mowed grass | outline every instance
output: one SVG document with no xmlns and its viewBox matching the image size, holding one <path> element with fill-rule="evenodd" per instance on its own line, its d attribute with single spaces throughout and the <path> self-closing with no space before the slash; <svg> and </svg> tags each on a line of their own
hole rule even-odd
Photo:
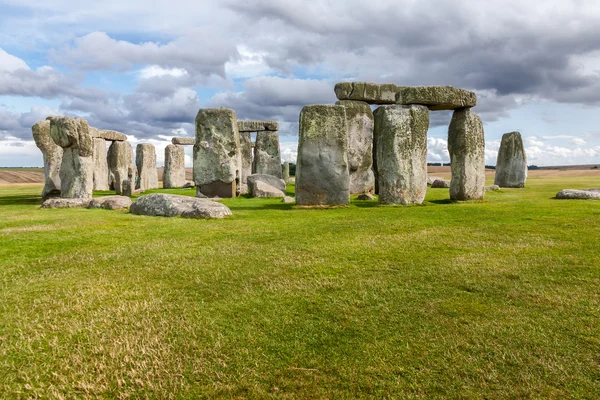
<svg viewBox="0 0 600 400">
<path fill-rule="evenodd" d="M 39 187 L 0 186 L 0 398 L 341 398 L 500 398 L 600 398 L 600 201 L 568 201 L 552 199 L 561 188 L 600 187 L 598 178 L 529 179 L 527 188 L 488 193 L 482 202 L 450 203 L 447 189 L 429 189 L 424 206 L 396 207 L 354 200 L 348 208 L 302 209 L 273 200 L 240 198 L 223 201 L 235 214 L 226 220 L 197 220 L 136 216 L 124 212 L 82 209 L 40 210 Z M 193 195 L 193 189 L 168 192 Z"/>
</svg>

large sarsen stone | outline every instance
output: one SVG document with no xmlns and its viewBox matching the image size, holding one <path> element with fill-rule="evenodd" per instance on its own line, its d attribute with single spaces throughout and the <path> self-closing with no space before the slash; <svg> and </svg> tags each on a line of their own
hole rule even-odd
<svg viewBox="0 0 600 400">
<path fill-rule="evenodd" d="M 94 190 L 105 191 L 109 190 L 109 174 L 107 158 L 107 153 L 106 140 L 98 137 L 93 137 L 94 148 L 94 152 L 93 156 L 94 164 L 94 173 L 93 177 L 94 183 Z"/>
<path fill-rule="evenodd" d="M 232 215 L 231 211 L 227 206 L 211 200 L 185 196 L 166 194 L 150 194 L 138 198 L 130 207 L 130 212 L 137 215 L 160 216 L 171 217 L 180 216 L 186 218 L 198 218 L 202 219 L 221 218 Z"/>
<path fill-rule="evenodd" d="M 396 99 L 398 104 L 408 105 L 413 104 L 425 105 L 431 110 L 453 110 L 468 107 L 474 107 L 476 104 L 476 94 L 470 91 L 450 86 L 408 86 L 399 88 Z"/>
<path fill-rule="evenodd" d="M 185 157 L 184 146 L 171 144 L 165 147 L 165 158 L 163 172 L 163 188 L 181 188 L 187 183 L 185 173 Z"/>
<path fill-rule="evenodd" d="M 42 193 L 42 200 L 46 200 L 47 198 L 60 195 L 61 186 L 60 177 L 60 168 L 62 161 L 63 153 L 63 149 L 55 143 L 50 134 L 50 120 L 44 120 L 38 122 L 32 126 L 32 134 L 37 147 L 39 148 L 43 156 L 44 166 L 45 184 Z"/>
<path fill-rule="evenodd" d="M 339 100 L 348 100 L 363 101 L 372 104 L 396 104 L 396 94 L 400 88 L 393 84 L 380 84 L 365 82 L 342 82 L 335 85 L 334 90 L 336 95 Z"/>
<path fill-rule="evenodd" d="M 280 150 L 278 131 L 261 131 L 257 133 L 254 151 L 253 167 L 252 169 L 255 174 L 266 174 L 275 176 L 281 178 L 282 176 Z"/>
<path fill-rule="evenodd" d="M 500 147 L 498 152 L 494 183 L 500 187 L 513 188 L 523 188 L 526 182 L 528 170 L 525 150 L 520 132 L 511 132 L 503 135 Z"/>
<path fill-rule="evenodd" d="M 136 148 L 136 164 L 138 177 L 138 181 L 136 185 L 136 188 L 142 191 L 150 189 L 155 189 L 159 187 L 158 180 L 158 174 L 156 166 L 156 152 L 154 144 L 138 144 Z"/>
</svg>

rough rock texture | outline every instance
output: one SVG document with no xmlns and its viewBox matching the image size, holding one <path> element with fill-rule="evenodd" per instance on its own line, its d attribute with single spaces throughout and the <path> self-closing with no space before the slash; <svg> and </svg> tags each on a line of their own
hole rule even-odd
<svg viewBox="0 0 600 400">
<path fill-rule="evenodd" d="M 375 120 L 376 152 L 379 199 L 379 203 L 386 204 L 421 204 L 424 200 L 427 188 L 427 133 L 429 125 L 429 112 L 426 107 L 417 105 L 407 106 L 395 105 L 381 106 L 375 110 Z"/>
<path fill-rule="evenodd" d="M 348 157 L 350 180 L 350 194 L 356 194 L 370 192 L 374 190 L 375 182 L 375 177 L 373 171 L 373 143 L 374 121 L 373 113 L 369 105 L 366 102 L 342 100 L 335 103 L 346 107 L 346 116 L 348 131 Z"/>
<path fill-rule="evenodd" d="M 474 107 L 476 104 L 476 94 L 470 91 L 450 86 L 416 86 L 412 87 L 401 87 L 398 91 L 396 99 L 397 104 L 409 105 L 412 104 L 426 105 L 431 110 L 453 110 L 468 107 Z"/>
<path fill-rule="evenodd" d="M 113 142 L 109 147 L 108 152 L 109 184 L 115 191 L 117 195 L 126 194 L 125 192 L 126 186 L 129 187 L 127 195 L 131 195 L 131 193 L 135 188 L 135 180 L 137 173 L 137 169 L 133 163 L 133 150 L 131 146 L 128 142 Z M 133 179 L 132 183 L 129 179 Z"/>
<path fill-rule="evenodd" d="M 494 183 L 500 187 L 515 188 L 523 188 L 526 182 L 528 170 L 525 150 L 520 132 L 511 132 L 503 135 L 497 158 Z"/>
<path fill-rule="evenodd" d="M 436 176 L 428 176 L 427 179 L 427 183 L 428 185 L 432 185 L 434 181 L 440 179 L 438 180 L 443 180 L 443 178 Z"/>
<path fill-rule="evenodd" d="M 575 189 L 564 189 L 557 193 L 556 198 L 559 199 L 600 199 L 600 189 L 585 189 L 581 190 Z"/>
<path fill-rule="evenodd" d="M 218 109 L 200 109 L 196 118 L 196 143 L 194 147 L 194 179 L 199 191 L 208 196 L 217 195 L 221 197 L 235 197 L 241 182 L 242 157 L 241 153 L 240 140 L 235 112 L 230 109 L 220 108 Z"/>
<path fill-rule="evenodd" d="M 117 131 L 109 130 L 104 130 L 92 127 L 89 127 L 91 136 L 94 138 L 99 138 L 103 139 L 107 141 L 127 141 L 127 136 L 123 133 Z"/>
<path fill-rule="evenodd" d="M 240 132 L 240 142 L 242 162 L 241 175 L 241 182 L 242 186 L 247 185 L 247 177 L 252 174 L 253 145 L 250 132 Z"/>
<path fill-rule="evenodd" d="M 63 148 L 63 155 L 60 169 L 61 193 L 61 198 L 92 198 L 94 181 L 93 180 L 94 169 L 93 154 L 93 139 L 89 133 L 89 127 L 87 121 L 81 118 L 63 117 L 50 117 L 50 134 L 55 143 L 59 146 Z"/>
<path fill-rule="evenodd" d="M 336 84 L 334 90 L 336 95 L 339 100 L 352 100 L 363 101 L 372 104 L 396 104 L 396 95 L 400 87 L 393 84 L 380 84 L 364 82 L 343 82 Z"/>
<path fill-rule="evenodd" d="M 127 209 L 132 205 L 132 201 L 129 197 L 125 196 L 120 196 L 117 195 L 113 196 L 106 196 L 92 199 L 89 204 L 87 208 L 101 208 L 109 210 L 122 210 Z"/>
<path fill-rule="evenodd" d="M 431 188 L 450 188 L 451 181 L 443 179 L 437 179 L 431 184 Z"/>
<path fill-rule="evenodd" d="M 173 145 L 195 145 L 196 143 L 196 138 L 178 137 L 173 137 L 171 141 Z"/>
<path fill-rule="evenodd" d="M 294 197 L 286 196 L 284 196 L 282 200 L 282 203 L 290 204 L 295 202 L 296 201 Z"/>
<path fill-rule="evenodd" d="M 252 185 L 250 187 L 250 193 L 252 197 L 262 198 L 279 197 L 284 197 L 285 193 L 279 189 L 262 181 L 257 181 Z"/>
<path fill-rule="evenodd" d="M 90 199 L 84 198 L 52 198 L 44 201 L 40 208 L 80 208 L 78 207 L 84 208 L 88 206 L 90 202 Z"/>
<path fill-rule="evenodd" d="M 138 144 L 136 148 L 136 163 L 138 178 L 136 189 L 145 190 L 159 188 L 158 180 L 158 176 L 156 164 L 156 152 L 154 144 Z"/>
<path fill-rule="evenodd" d="M 130 212 L 139 215 L 160 216 L 171 217 L 180 216 L 186 218 L 200 218 L 204 219 L 215 218 L 223 218 L 232 214 L 229 208 L 224 205 L 211 200 L 185 196 L 165 194 L 152 194 L 140 197 L 130 206 Z"/>
<path fill-rule="evenodd" d="M 498 191 L 500 190 L 500 186 L 496 185 L 488 185 L 490 186 L 485 186 L 484 189 L 485 192 L 492 191 Z"/>
<path fill-rule="evenodd" d="M 163 180 L 163 188 L 181 188 L 187 183 L 185 175 L 185 158 L 184 147 L 181 145 L 168 144 L 165 148 L 163 175 L 162 182 Z"/>
<path fill-rule="evenodd" d="M 94 167 L 93 178 L 94 190 L 99 190 L 104 191 L 109 190 L 109 175 L 107 155 L 106 139 L 95 137 L 93 139 L 94 148 L 93 153 L 93 159 Z"/>
<path fill-rule="evenodd" d="M 238 126 L 238 132 L 258 132 L 267 130 L 268 131 L 279 131 L 279 126 L 278 122 L 271 120 L 259 121 L 261 120 L 242 120 L 237 122 Z"/>
<path fill-rule="evenodd" d="M 252 187 L 259 181 L 267 184 L 274 187 L 283 192 L 287 191 L 286 190 L 286 184 L 284 180 L 280 178 L 271 175 L 261 174 L 254 174 L 249 176 L 247 181 L 250 192 L 252 192 Z"/>
<path fill-rule="evenodd" d="M 43 155 L 44 164 L 45 184 L 42 193 L 42 200 L 60 195 L 61 182 L 60 181 L 60 170 L 63 154 L 63 149 L 55 143 L 50 134 L 50 120 L 44 120 L 38 122 L 32 126 L 32 134 L 37 147 L 39 148 Z"/>
<path fill-rule="evenodd" d="M 289 162 L 284 162 L 282 166 L 282 178 L 286 183 L 287 184 L 289 182 L 290 178 L 289 166 Z"/>
<path fill-rule="evenodd" d="M 262 131 L 257 133 L 254 151 L 253 167 L 252 170 L 254 174 L 266 174 L 275 176 L 281 178 L 282 176 L 280 151 L 278 131 Z"/>
<path fill-rule="evenodd" d="M 357 196 L 357 200 L 365 201 L 368 200 L 375 200 L 375 196 L 369 193 L 363 193 Z"/>
<path fill-rule="evenodd" d="M 296 203 L 301 206 L 338 205 L 344 205 L 349 204 L 350 199 L 348 157 L 348 140 L 346 118 L 346 108 L 338 105 L 308 105 L 301 110 L 299 121 L 299 140 L 296 173 Z"/>
</svg>

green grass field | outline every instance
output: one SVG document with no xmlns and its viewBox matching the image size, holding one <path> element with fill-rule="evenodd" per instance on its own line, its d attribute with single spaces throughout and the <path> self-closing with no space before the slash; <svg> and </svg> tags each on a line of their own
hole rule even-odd
<svg viewBox="0 0 600 400">
<path fill-rule="evenodd" d="M 224 220 L 197 220 L 136 216 L 123 212 L 85 209 L 41 210 L 37 186 L 0 186 L 0 398 L 287 398 L 434 398 L 497 399 L 600 398 L 600 201 L 569 201 L 552 199 L 564 187 L 600 187 L 597 178 L 529 179 L 527 189 L 488 193 L 484 202 L 450 203 L 447 189 L 430 189 L 424 206 L 396 207 L 355 201 L 345 209 L 300 209 L 273 199 L 224 199 L 235 216 Z M 193 190 L 169 192 L 193 195 Z"/>
</svg>

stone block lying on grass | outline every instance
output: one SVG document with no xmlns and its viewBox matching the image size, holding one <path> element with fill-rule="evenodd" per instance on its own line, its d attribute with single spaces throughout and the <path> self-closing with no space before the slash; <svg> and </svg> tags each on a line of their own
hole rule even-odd
<svg viewBox="0 0 600 400">
<path fill-rule="evenodd" d="M 80 198 L 51 198 L 43 202 L 41 208 L 83 208 L 88 207 L 89 203 L 90 203 L 90 199 Z"/>
<path fill-rule="evenodd" d="M 600 189 L 584 189 L 580 190 L 576 189 L 564 189 L 557 193 L 556 198 L 559 199 L 600 199 Z"/>
<path fill-rule="evenodd" d="M 114 196 L 106 196 L 92 199 L 89 203 L 88 208 L 101 208 L 109 210 L 122 210 L 127 209 L 132 205 L 132 200 L 126 196 L 122 196 L 116 195 Z"/>
<path fill-rule="evenodd" d="M 275 176 L 270 175 L 266 174 L 254 174 L 247 177 L 248 188 L 251 194 L 253 191 L 253 186 L 255 186 L 257 182 L 262 182 L 267 184 L 285 193 L 286 189 L 286 184 L 284 180 Z"/>
<path fill-rule="evenodd" d="M 251 190 L 250 192 L 252 197 L 261 198 L 284 197 L 285 193 L 277 188 L 262 181 L 257 181 L 251 186 Z"/>
<path fill-rule="evenodd" d="M 202 219 L 223 218 L 232 214 L 229 208 L 224 205 L 208 199 L 168 194 L 150 194 L 139 198 L 131 205 L 130 212 L 137 215 L 160 216 L 171 217 L 180 216 L 184 218 L 195 218 Z"/>
<path fill-rule="evenodd" d="M 485 192 L 492 191 L 498 191 L 500 190 L 500 186 L 493 184 L 495 185 L 489 185 L 484 187 Z"/>
<path fill-rule="evenodd" d="M 448 180 L 441 179 L 437 179 L 431 183 L 431 188 L 450 188 L 450 183 L 452 183 Z"/>
</svg>

